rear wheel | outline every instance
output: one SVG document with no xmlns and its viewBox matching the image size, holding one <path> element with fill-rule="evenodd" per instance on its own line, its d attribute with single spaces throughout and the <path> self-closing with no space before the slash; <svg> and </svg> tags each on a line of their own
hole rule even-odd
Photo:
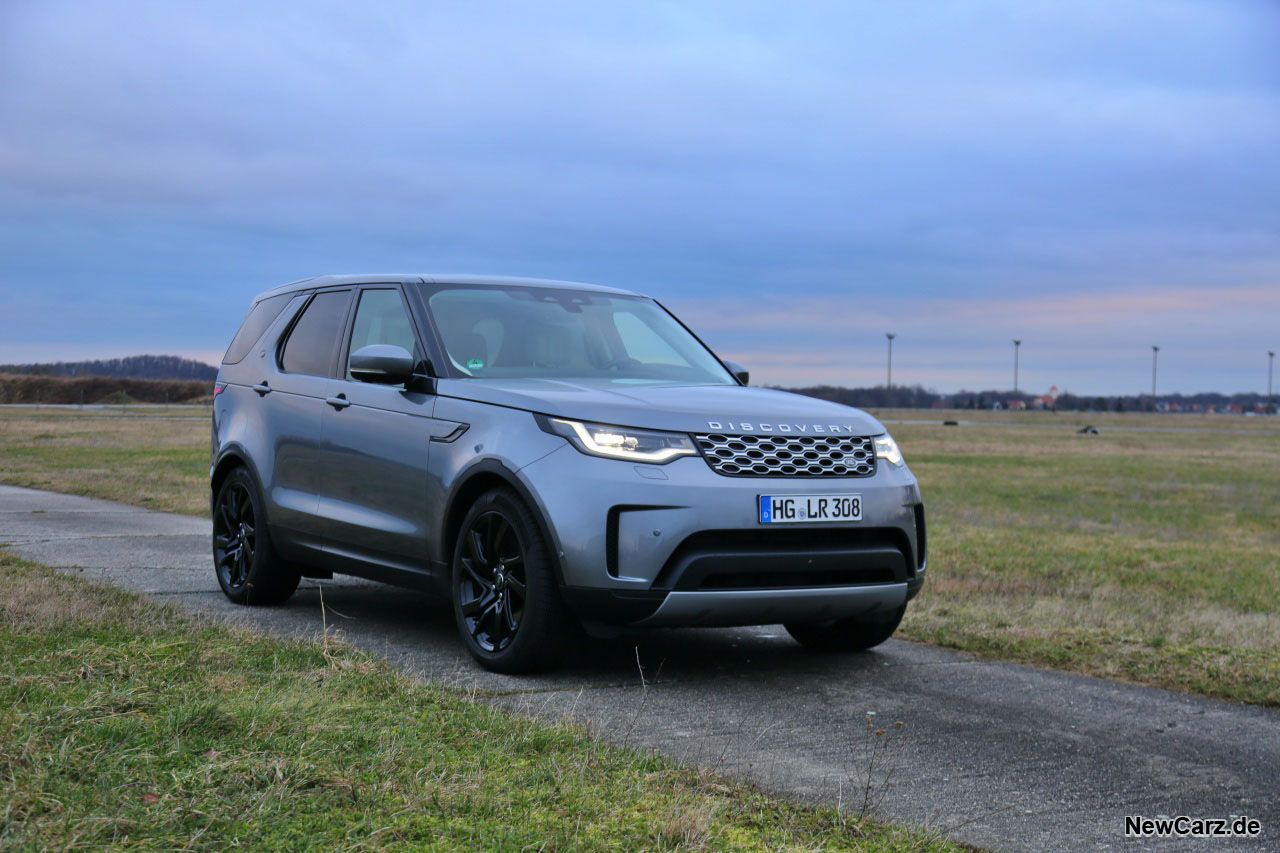
<svg viewBox="0 0 1280 853">
<path fill-rule="evenodd" d="M 789 623 L 784 626 L 789 634 L 804 646 L 822 651 L 843 652 L 864 651 L 880 644 L 892 635 L 902 620 L 907 606 L 903 606 L 879 619 L 859 618 L 850 618 L 818 623 Z"/>
<path fill-rule="evenodd" d="M 464 516 L 455 549 L 452 570 L 452 602 L 458 629 L 470 653 L 482 666 L 495 671 L 509 673 L 523 672 L 546 666 L 560 646 L 569 620 L 556 586 L 549 549 L 531 511 L 511 489 L 496 488 L 482 495 Z"/>
<path fill-rule="evenodd" d="M 217 578 L 222 591 L 234 604 L 273 605 L 283 603 L 293 594 L 300 581 L 300 574 L 283 563 L 276 554 L 270 539 L 256 483 L 245 468 L 237 468 L 226 477 L 215 500 L 213 514 L 213 553 Z"/>
</svg>

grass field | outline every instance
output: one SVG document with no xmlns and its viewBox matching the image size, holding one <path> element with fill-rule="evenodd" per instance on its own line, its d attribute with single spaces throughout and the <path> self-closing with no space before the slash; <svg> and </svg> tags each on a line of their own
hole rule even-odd
<svg viewBox="0 0 1280 853">
<path fill-rule="evenodd" d="M 1280 425 L 1280 419 L 1181 415 L 906 410 L 878 412 L 890 424 L 923 488 L 930 521 L 929 581 L 905 619 L 900 635 L 989 656 L 1085 672 L 1280 708 Z M 4 409 L 0 411 L 0 482 L 112 498 L 154 508 L 200 514 L 206 511 L 208 421 L 112 413 Z M 1080 435 L 1075 430 L 1085 423 L 1099 426 L 1100 435 Z M 943 427 L 942 418 L 960 419 L 966 425 Z"/>
<path fill-rule="evenodd" d="M 890 425 L 922 485 L 931 524 L 929 582 L 904 621 L 903 636 L 996 657 L 1058 667 L 1265 705 L 1280 705 L 1280 419 L 1213 416 L 891 411 L 876 413 L 889 421 L 935 420 Z M 981 426 L 942 427 L 942 417 L 981 421 Z M 1075 432 L 1082 424 L 1098 425 L 1098 436 Z"/>
<path fill-rule="evenodd" d="M 169 411 L 150 409 L 141 414 L 118 410 L 83 410 L 47 406 L 40 409 L 22 407 L 0 408 L 0 483 L 110 499 L 158 510 L 197 515 L 208 514 L 208 479 L 210 432 L 209 408 L 173 406 Z"/>
<path fill-rule="evenodd" d="M 0 815 L 0 848 L 36 850 L 117 847 L 157 849 L 416 849 L 707 849 L 956 850 L 923 832 L 894 829 L 845 813 L 791 804 L 649 754 L 602 745 L 577 728 L 524 719 L 466 699 L 465 694 L 412 681 L 375 659 L 340 643 L 288 642 L 216 625 L 119 589 L 100 587 L 0 553 Z"/>
</svg>

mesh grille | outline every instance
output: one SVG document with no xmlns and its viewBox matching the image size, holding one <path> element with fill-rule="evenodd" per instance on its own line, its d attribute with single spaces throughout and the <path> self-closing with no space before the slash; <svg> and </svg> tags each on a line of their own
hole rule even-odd
<svg viewBox="0 0 1280 853">
<path fill-rule="evenodd" d="M 839 436 L 732 435 L 712 433 L 694 435 L 709 465 L 718 473 L 728 476 L 868 476 L 875 473 L 875 456 L 872 437 Z"/>
</svg>

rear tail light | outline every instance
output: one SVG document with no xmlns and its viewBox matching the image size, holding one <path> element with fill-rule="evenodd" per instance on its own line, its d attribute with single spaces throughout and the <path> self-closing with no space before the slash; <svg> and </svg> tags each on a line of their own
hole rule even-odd
<svg viewBox="0 0 1280 853">
<path fill-rule="evenodd" d="M 217 382 L 214 387 L 213 394 L 215 398 L 227 387 L 226 383 Z"/>
</svg>

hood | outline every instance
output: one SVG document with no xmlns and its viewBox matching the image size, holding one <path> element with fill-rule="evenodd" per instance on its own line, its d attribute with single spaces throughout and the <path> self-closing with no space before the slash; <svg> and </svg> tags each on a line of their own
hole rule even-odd
<svg viewBox="0 0 1280 853">
<path fill-rule="evenodd" d="M 695 432 L 876 435 L 886 431 L 876 419 L 859 409 L 784 391 L 740 386 L 719 386 L 625 385 L 616 383 L 543 379 L 439 379 L 438 394 L 531 411 L 575 420 L 683 432 Z"/>
</svg>

